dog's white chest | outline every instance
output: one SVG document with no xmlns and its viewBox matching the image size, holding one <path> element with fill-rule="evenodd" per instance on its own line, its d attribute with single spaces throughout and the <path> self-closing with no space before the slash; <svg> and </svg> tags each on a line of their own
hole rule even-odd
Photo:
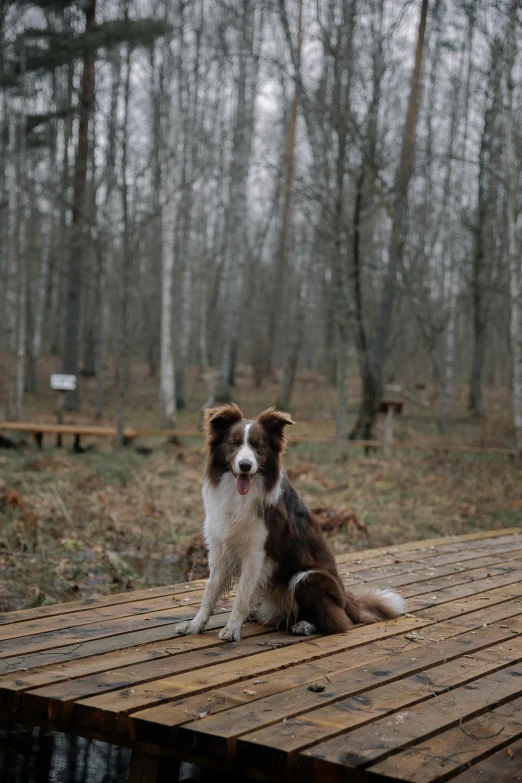
<svg viewBox="0 0 522 783">
<path fill-rule="evenodd" d="M 267 535 L 267 530 L 263 516 L 264 501 L 262 487 L 259 481 L 254 479 L 252 488 L 246 496 L 240 495 L 237 491 L 232 473 L 224 474 L 217 487 L 211 486 L 209 482 L 205 482 L 203 489 L 203 498 L 205 509 L 205 522 L 204 526 L 205 534 L 209 546 L 218 541 L 236 556 L 242 559 L 254 550 L 263 551 Z"/>
</svg>

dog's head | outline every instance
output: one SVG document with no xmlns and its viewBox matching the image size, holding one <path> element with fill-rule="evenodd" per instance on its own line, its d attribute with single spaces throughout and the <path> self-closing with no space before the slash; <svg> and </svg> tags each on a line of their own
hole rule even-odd
<svg viewBox="0 0 522 783">
<path fill-rule="evenodd" d="M 205 413 L 205 423 L 206 445 L 208 456 L 207 472 L 211 481 L 217 485 L 223 474 L 230 472 L 234 475 L 236 488 L 241 495 L 247 495 L 251 488 L 254 476 L 259 475 L 265 483 L 267 489 L 271 489 L 275 484 L 279 475 L 280 455 L 284 452 L 286 444 L 285 427 L 293 422 L 289 414 L 270 408 L 262 412 L 256 419 L 247 420 L 238 406 L 232 404 L 209 409 Z"/>
</svg>

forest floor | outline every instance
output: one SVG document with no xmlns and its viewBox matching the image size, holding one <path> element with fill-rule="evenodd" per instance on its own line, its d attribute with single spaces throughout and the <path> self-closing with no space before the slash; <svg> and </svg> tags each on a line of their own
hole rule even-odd
<svg viewBox="0 0 522 783">
<path fill-rule="evenodd" d="M 84 600 L 107 593 L 162 584 L 204 575 L 205 563 L 199 532 L 202 519 L 201 482 L 203 459 L 200 440 L 188 440 L 173 446 L 158 438 L 145 442 L 151 453 L 139 453 L 134 446 L 117 451 L 109 442 L 92 440 L 85 454 L 73 454 L 67 441 L 64 449 L 55 449 L 49 436 L 40 453 L 30 441 L 17 450 L 0 451 L 0 611 L 79 598 Z M 407 401 L 394 433 L 397 440 L 425 443 L 426 451 L 396 451 L 389 460 L 379 451 L 367 457 L 361 448 L 350 449 L 347 463 L 338 463 L 336 446 L 320 444 L 291 444 L 284 460 L 296 486 L 312 509 L 322 517 L 345 522 L 328 537 L 335 553 L 424 538 L 518 525 L 522 522 L 522 465 L 505 457 L 432 453 L 429 447 L 440 444 L 504 447 L 512 445 L 509 397 L 505 391 L 486 391 L 486 418 L 478 423 L 465 409 L 466 389 L 456 388 L 450 434 L 444 440 L 437 432 L 440 401 L 432 400 L 429 407 Z M 318 376 L 301 375 L 296 386 L 294 417 L 298 422 L 290 435 L 334 435 L 335 390 Z M 148 378 L 144 368 L 136 367 L 132 372 L 128 404 L 128 425 L 158 427 L 157 382 Z M 277 388 L 272 383 L 255 390 L 247 368 L 238 373 L 237 401 L 251 417 L 272 403 Z M 196 428 L 206 391 L 195 373 L 188 379 L 188 405 L 179 415 L 179 427 Z M 54 421 L 54 393 L 44 391 L 27 396 L 26 420 Z M 94 381 L 86 378 L 82 388 L 82 414 L 69 414 L 67 420 L 93 423 Z M 106 424 L 113 424 L 115 392 L 108 386 Z M 349 386 L 349 418 L 355 415 L 358 390 L 355 382 Z M 54 362 L 47 360 L 41 370 L 39 388 L 44 389 Z M 6 396 L 0 380 L 0 400 Z M 0 378 L 5 378 L 0 362 Z"/>
</svg>

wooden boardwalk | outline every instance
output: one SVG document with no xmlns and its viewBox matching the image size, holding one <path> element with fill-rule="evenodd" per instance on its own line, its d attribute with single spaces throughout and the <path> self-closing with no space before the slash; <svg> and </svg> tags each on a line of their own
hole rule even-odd
<svg viewBox="0 0 522 783">
<path fill-rule="evenodd" d="M 220 643 L 216 630 L 225 624 L 231 602 L 222 602 L 205 635 L 184 637 L 173 636 L 173 624 L 194 614 L 201 598 L 204 581 L 111 596 L 88 604 L 73 603 L 13 612 L 0 617 L 0 711 L 2 720 L 37 725 L 132 747 L 131 780 L 137 781 L 174 780 L 175 759 L 190 760 L 215 770 L 213 779 L 220 779 L 219 770 L 264 780 L 335 781 L 409 781 L 416 783 L 451 780 L 461 783 L 522 781 L 522 529 L 514 529 L 416 543 L 344 555 L 338 559 L 346 585 L 367 584 L 396 587 L 407 600 L 407 614 L 391 622 L 359 627 L 337 636 L 296 637 L 252 624 L 246 625 L 240 643 Z"/>
</svg>

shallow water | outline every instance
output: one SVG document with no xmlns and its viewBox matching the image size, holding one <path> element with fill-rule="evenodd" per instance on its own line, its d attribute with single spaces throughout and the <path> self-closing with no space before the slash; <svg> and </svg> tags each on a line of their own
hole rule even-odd
<svg viewBox="0 0 522 783">
<path fill-rule="evenodd" d="M 121 783 L 127 780 L 130 760 L 130 750 L 105 743 L 64 734 L 44 731 L 38 728 L 29 728 L 15 724 L 0 726 L 0 783 Z"/>
</svg>

